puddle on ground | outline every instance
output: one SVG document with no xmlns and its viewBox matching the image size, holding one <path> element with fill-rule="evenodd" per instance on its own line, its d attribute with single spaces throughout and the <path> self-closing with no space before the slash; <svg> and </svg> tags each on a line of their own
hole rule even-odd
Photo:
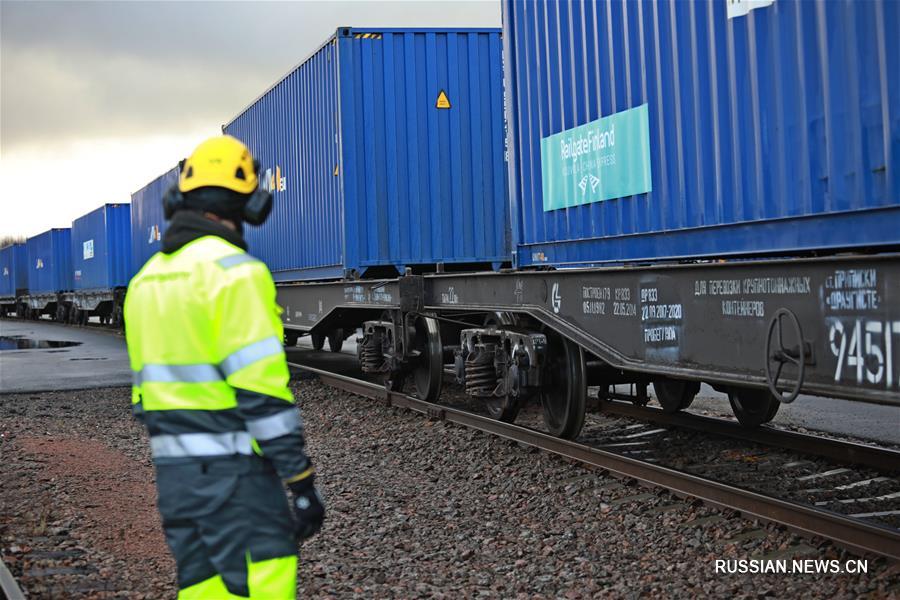
<svg viewBox="0 0 900 600">
<path fill-rule="evenodd" d="M 0 351 L 28 349 L 35 349 L 58 348 L 76 346 L 81 344 L 81 342 L 50 340 L 43 340 L 26 338 L 22 336 L 0 336 Z"/>
</svg>

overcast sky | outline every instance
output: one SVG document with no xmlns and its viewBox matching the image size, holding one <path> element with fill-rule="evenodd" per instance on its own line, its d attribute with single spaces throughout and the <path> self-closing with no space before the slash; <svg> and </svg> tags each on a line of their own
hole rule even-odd
<svg viewBox="0 0 900 600">
<path fill-rule="evenodd" d="M 205 137 L 219 133 L 218 128 L 323 42 L 339 26 L 375 27 L 402 26 L 480 27 L 501 26 L 500 0 L 435 1 L 171 2 L 26 2 L 1 0 L 0 15 L 0 234 L 34 235 L 51 227 L 67 227 L 75 218 L 106 202 L 129 202 L 131 193 L 173 165 Z"/>
</svg>

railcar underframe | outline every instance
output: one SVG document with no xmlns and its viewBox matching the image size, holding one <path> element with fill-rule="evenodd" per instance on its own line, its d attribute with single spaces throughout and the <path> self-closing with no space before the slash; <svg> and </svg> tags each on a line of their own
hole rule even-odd
<svg viewBox="0 0 900 600">
<path fill-rule="evenodd" d="M 540 399 L 550 431 L 571 438 L 581 429 L 587 385 L 636 384 L 636 400 L 646 400 L 646 385 L 652 384 L 664 409 L 672 411 L 687 407 L 703 381 L 728 394 L 740 422 L 752 426 L 771 420 L 781 403 L 790 403 L 801 393 L 900 406 L 900 254 L 879 255 L 670 265 L 454 274 L 408 275 L 395 279 L 286 284 L 277 289 L 289 345 L 308 332 L 316 339 L 342 340 L 345 335 L 361 329 L 359 348 L 362 370 L 383 375 L 387 386 L 413 385 L 414 392 L 432 401 L 439 396 L 443 374 L 452 372 L 470 395 L 484 398 L 492 415 L 510 421 L 526 399 Z"/>
<path fill-rule="evenodd" d="M 57 322 L 85 325 L 90 317 L 97 316 L 102 324 L 123 326 L 123 310 L 126 288 L 119 287 L 112 289 L 84 290 L 72 292 L 57 292 L 38 294 L 26 294 L 13 299 L 13 304 L 4 306 L 1 298 L 2 313 L 15 312 L 21 318 L 38 319 L 43 315 L 48 315 Z"/>
</svg>

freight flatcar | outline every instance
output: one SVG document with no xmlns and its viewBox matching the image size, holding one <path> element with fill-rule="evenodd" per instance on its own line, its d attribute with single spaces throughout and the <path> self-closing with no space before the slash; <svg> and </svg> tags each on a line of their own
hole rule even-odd
<svg viewBox="0 0 900 600">
<path fill-rule="evenodd" d="M 900 244 L 900 38 L 900 5 L 892 2 L 554 2 L 526 3 L 504 2 L 504 56 L 507 109 L 511 218 L 516 270 L 497 272 L 442 273 L 408 269 L 402 277 L 279 285 L 288 344 L 299 334 L 358 329 L 360 366 L 395 388 L 407 386 L 423 398 L 437 399 L 447 370 L 498 419 L 513 420 L 524 402 L 540 402 L 550 432 L 568 439 L 577 436 L 583 423 L 588 385 L 632 384 L 634 402 L 646 402 L 649 384 L 666 411 L 687 408 L 704 381 L 728 395 L 737 418 L 748 427 L 766 422 L 801 392 L 900 406 L 900 257 L 894 253 Z M 295 231 L 310 214 L 296 209 L 285 229 Z M 270 135 L 270 130 L 251 124 L 243 136 Z M 387 38 L 375 36 L 367 44 L 375 48 Z M 371 161 L 385 148 L 370 146 Z"/>
<path fill-rule="evenodd" d="M 68 321 L 83 324 L 92 316 L 98 316 L 101 323 L 120 325 L 125 292 L 132 273 L 131 262 L 131 207 L 127 204 L 107 204 L 73 221 L 72 227 L 73 293 L 65 295 L 69 308 Z"/>
<path fill-rule="evenodd" d="M 73 280 L 71 250 L 71 228 L 55 228 L 26 240 L 27 276 L 28 291 L 26 295 L 20 297 L 17 313 L 26 318 L 38 318 L 45 314 L 63 322 L 67 315 L 67 306 L 62 295 L 73 290 Z"/>
<path fill-rule="evenodd" d="M 738 2 L 522 2 L 505 1 L 503 39 L 496 30 L 342 29 L 222 129 L 246 141 L 263 163 L 262 185 L 275 193 L 275 212 L 265 227 L 247 232 L 251 249 L 274 271 L 288 346 L 307 333 L 319 349 L 327 337 L 333 351 L 355 330 L 361 370 L 435 401 L 448 372 L 497 419 L 512 421 L 526 402 L 540 403 L 550 433 L 574 439 L 583 425 L 587 388 L 631 384 L 634 402 L 647 402 L 650 384 L 667 412 L 688 407 L 704 381 L 726 394 L 739 421 L 751 427 L 766 422 L 802 392 L 900 406 L 900 63 L 900 3 L 877 1 L 864 3 Z M 132 196 L 132 266 L 138 269 L 157 249 L 165 226 L 160 198 L 178 176 L 174 168 Z M 72 284 L 61 279 L 52 290 L 71 293 Z M 54 311 L 28 302 L 30 314 Z"/>
<path fill-rule="evenodd" d="M 458 271 L 507 266 L 512 259 L 504 157 L 501 42 L 499 29 L 379 29 L 341 28 L 317 50 L 222 128 L 244 141 L 261 163 L 263 184 L 276 198 L 272 215 L 263 227 L 248 230 L 248 242 L 254 254 L 266 262 L 277 282 L 387 276 L 405 272 Z M 339 350 L 345 337 L 355 329 L 334 326 L 312 330 L 313 345 L 320 349 L 327 338 L 332 350 Z M 296 315 L 288 309 L 287 336 L 292 343 L 317 314 Z"/>
<path fill-rule="evenodd" d="M 0 317 L 11 313 L 15 313 L 17 309 L 17 299 L 27 293 L 27 251 L 24 243 L 14 243 L 0 249 Z"/>
<path fill-rule="evenodd" d="M 132 194 L 132 204 L 106 204 L 76 219 L 71 228 L 54 229 L 29 239 L 26 244 L 0 249 L 0 262 L 4 274 L 0 282 L 0 309 L 5 314 L 16 312 L 19 317 L 36 319 L 48 314 L 52 320 L 74 324 L 85 324 L 92 317 L 97 317 L 102 324 L 122 325 L 122 309 L 129 280 L 140 266 L 158 250 L 165 225 L 162 208 L 162 195 L 177 179 L 177 169 L 172 168 Z"/>
</svg>

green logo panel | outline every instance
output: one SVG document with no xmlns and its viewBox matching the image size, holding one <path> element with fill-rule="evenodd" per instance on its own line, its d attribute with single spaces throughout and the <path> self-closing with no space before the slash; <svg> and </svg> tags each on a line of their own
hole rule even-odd
<svg viewBox="0 0 900 600">
<path fill-rule="evenodd" d="M 543 184 L 543 210 L 549 211 L 652 191 L 649 134 L 648 105 L 644 104 L 541 139 L 541 165 Z"/>
</svg>

